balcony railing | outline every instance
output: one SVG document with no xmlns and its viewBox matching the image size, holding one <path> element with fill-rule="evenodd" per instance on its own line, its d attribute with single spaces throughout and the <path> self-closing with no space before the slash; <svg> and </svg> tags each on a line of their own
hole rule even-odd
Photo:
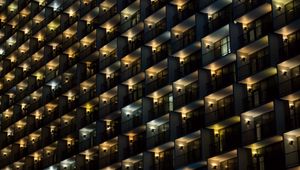
<svg viewBox="0 0 300 170">
<path fill-rule="evenodd" d="M 242 99 L 244 104 L 244 111 L 250 110 L 261 105 L 266 103 L 272 100 L 276 95 L 277 97 L 277 90 L 276 86 L 272 85 L 271 87 L 271 85 L 266 88 L 267 89 L 261 90 L 255 90 L 255 93 L 253 89 L 252 92 L 249 93 L 247 98 Z"/>
<path fill-rule="evenodd" d="M 155 146 L 157 146 L 166 142 L 170 140 L 170 134 L 169 129 L 167 129 L 164 131 L 149 137 L 147 137 L 147 148 L 151 148 Z"/>
<path fill-rule="evenodd" d="M 174 167 L 179 167 L 189 164 L 200 161 L 201 159 L 201 152 L 200 148 L 198 148 L 195 150 L 181 151 L 186 153 L 184 153 L 179 155 L 177 155 L 175 156 L 174 161 Z"/>
<path fill-rule="evenodd" d="M 184 93 L 183 93 L 175 97 L 174 98 L 174 105 L 175 109 L 188 104 L 198 99 L 198 87 L 196 88 L 186 89 L 185 88 Z"/>
<path fill-rule="evenodd" d="M 298 32 L 297 32 L 292 35 L 289 36 L 293 37 L 293 39 L 291 38 L 292 39 L 287 39 L 287 42 L 284 42 L 280 49 L 280 56 L 281 56 L 280 60 L 283 61 L 291 58 L 299 54 L 300 54 L 300 50 L 299 45 L 300 41 L 300 37 Z"/>
<path fill-rule="evenodd" d="M 262 124 L 258 127 L 256 127 L 252 129 L 247 130 L 243 132 L 242 133 L 242 141 L 244 145 L 246 145 L 257 142 L 258 141 L 265 139 L 268 137 L 272 136 L 276 134 L 276 125 L 274 121 L 270 121 L 270 122 Z"/>
<path fill-rule="evenodd" d="M 270 65 L 270 57 L 267 53 L 267 55 L 260 57 L 250 58 L 250 62 L 246 64 L 245 64 L 238 68 L 239 78 L 241 80 L 245 78 L 255 74 L 269 67 Z M 249 57 L 253 57 L 255 56 L 251 56 Z"/>
<path fill-rule="evenodd" d="M 154 107 L 150 109 L 148 116 L 148 120 L 152 120 L 161 116 L 169 112 L 170 110 L 170 104 L 172 103 L 166 102 L 165 103 L 161 103 L 157 105 L 154 105 Z"/>
<path fill-rule="evenodd" d="M 103 115 L 106 115 L 117 110 L 118 108 L 118 103 L 116 102 L 111 101 L 113 102 L 110 103 L 105 105 L 101 108 L 99 109 L 102 111 Z"/>
<path fill-rule="evenodd" d="M 102 168 L 111 164 L 115 162 L 117 162 L 118 158 L 118 152 L 112 152 L 107 155 L 101 157 L 101 155 L 99 159 L 100 159 L 99 162 L 100 168 Z"/>
<path fill-rule="evenodd" d="M 243 2 L 239 1 L 239 4 L 238 5 L 234 7 L 233 11 L 234 11 L 233 15 L 235 19 L 236 18 L 241 17 L 241 16 L 257 7 L 266 2 L 266 0 L 246 0 Z"/>
<path fill-rule="evenodd" d="M 167 49 L 163 49 L 159 51 L 154 52 L 156 53 L 153 52 L 151 56 L 147 59 L 148 61 L 147 60 L 148 66 L 156 65 L 155 64 L 157 63 L 168 57 L 168 51 Z"/>
<path fill-rule="evenodd" d="M 300 75 L 293 77 L 290 79 L 283 82 L 279 83 L 279 95 L 281 96 L 285 96 L 289 94 L 291 94 L 295 92 L 300 90 Z"/>
<path fill-rule="evenodd" d="M 294 0 L 288 3 L 284 6 L 285 8 L 282 13 L 277 16 L 275 16 L 274 21 L 274 28 L 277 29 L 278 29 L 286 25 L 287 25 L 293 21 L 299 18 L 300 16 L 300 5 L 298 1 L 296 0 Z"/>
<path fill-rule="evenodd" d="M 142 124 L 143 122 L 143 115 L 141 112 L 140 115 L 132 115 L 133 117 L 129 119 L 124 121 L 121 124 L 123 133 L 124 132 L 125 132 L 135 128 L 136 127 Z"/>
<path fill-rule="evenodd" d="M 226 105 L 223 107 L 221 107 L 216 110 L 211 112 L 205 113 L 205 124 L 208 125 L 218 122 L 222 120 L 224 120 L 231 117 L 235 115 L 234 107 L 234 103 L 230 103 L 232 104 Z"/>
<path fill-rule="evenodd" d="M 141 98 L 142 98 L 142 97 L 144 93 L 144 88 L 142 87 L 138 87 L 138 88 L 130 92 L 124 97 L 124 106 L 134 102 L 135 101 Z"/>
<path fill-rule="evenodd" d="M 206 86 L 208 91 L 208 93 L 212 93 L 223 88 L 228 86 L 234 82 L 235 80 L 235 76 L 234 72 L 231 72 L 231 73 L 220 75 L 221 76 L 216 75 L 215 78 L 208 82 Z"/>
<path fill-rule="evenodd" d="M 165 31 L 166 31 L 166 18 L 163 19 L 154 25 L 152 29 L 146 32 L 144 32 L 144 41 L 147 42 L 157 36 Z"/>
<path fill-rule="evenodd" d="M 295 167 L 300 164 L 300 151 L 298 148 L 298 150 L 286 153 L 285 152 L 285 157 L 286 167 L 289 168 Z"/>
<path fill-rule="evenodd" d="M 121 74 L 122 75 L 121 78 L 122 80 L 126 80 L 131 77 L 132 77 L 137 74 L 141 71 L 141 62 L 140 64 L 137 60 L 137 62 L 132 64 L 135 64 L 130 67 L 123 70 Z"/>
<path fill-rule="evenodd" d="M 117 61 L 117 57 L 115 52 L 113 52 L 108 56 L 104 57 L 104 59 L 102 60 L 100 60 L 100 69 L 102 69 L 110 65 L 116 61 Z"/>
<path fill-rule="evenodd" d="M 245 29 L 244 30 L 243 34 L 239 36 L 240 47 L 242 47 L 259 39 L 268 34 L 273 29 L 272 24 L 272 18 L 270 13 L 269 13 L 264 16 L 254 21 Z M 260 24 L 258 24 L 258 21 L 260 21 Z"/>
<path fill-rule="evenodd" d="M 146 94 L 148 94 L 165 86 L 168 84 L 168 77 L 166 76 L 164 77 L 162 77 L 152 81 L 147 84 L 146 85 L 146 89 L 145 87 Z"/>
</svg>

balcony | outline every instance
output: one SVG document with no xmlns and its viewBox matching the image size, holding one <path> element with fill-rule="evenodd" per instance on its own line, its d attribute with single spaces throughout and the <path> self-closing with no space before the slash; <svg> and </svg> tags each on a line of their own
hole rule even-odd
<svg viewBox="0 0 300 170">
<path fill-rule="evenodd" d="M 167 27 L 166 9 L 166 7 L 164 7 L 162 8 L 150 16 L 145 19 L 144 21 L 145 25 L 144 34 L 144 42 L 147 42 L 152 39 L 156 37 L 166 31 Z"/>
<path fill-rule="evenodd" d="M 141 72 L 141 59 L 137 59 L 137 60 L 130 63 L 123 64 L 122 69 L 123 67 L 121 74 L 121 80 L 124 81 L 136 75 L 140 72 Z"/>
<path fill-rule="evenodd" d="M 249 58 L 247 62 L 245 58 L 244 58 L 240 67 L 238 67 L 238 76 L 239 80 L 241 80 L 253 75 L 271 66 L 271 61 L 269 53 L 269 48 L 267 47 L 264 48 L 254 53 L 249 56 L 246 57 Z"/>
<path fill-rule="evenodd" d="M 201 141 L 199 137 L 200 137 L 200 131 L 197 131 L 181 138 L 175 140 L 175 148 L 174 167 L 178 167 L 177 168 L 200 161 L 201 159 L 201 151 L 202 153 L 201 146 Z"/>
<path fill-rule="evenodd" d="M 299 88 L 300 86 L 300 74 L 295 74 L 294 77 L 292 77 L 289 79 L 279 83 L 279 96 L 283 96 L 281 97 L 291 94 L 300 90 Z"/>
<path fill-rule="evenodd" d="M 103 148 L 101 152 L 100 150 L 99 158 L 99 162 L 100 168 L 103 168 L 114 163 L 118 161 L 118 153 L 117 146 L 110 146 L 112 147 L 105 149 L 107 148 Z"/>
<path fill-rule="evenodd" d="M 250 165 L 248 165 L 248 168 L 251 169 L 256 170 L 260 170 L 262 166 L 265 169 L 285 169 L 285 159 L 284 157 L 283 144 L 281 140 L 280 142 L 272 143 L 266 146 L 262 145 L 261 147 L 256 149 L 252 149 L 252 153 L 254 153 L 252 157 L 252 161 Z"/>
<path fill-rule="evenodd" d="M 300 100 L 296 100 L 294 101 L 289 101 L 289 108 L 287 112 L 286 110 L 286 128 L 287 130 L 291 130 L 295 129 L 300 128 Z"/>
<path fill-rule="evenodd" d="M 108 54 L 105 53 L 101 55 L 104 57 L 99 57 L 104 59 L 101 60 L 100 58 L 100 69 L 103 69 L 108 66 L 117 61 L 117 58 L 116 51 L 113 51 Z"/>
<path fill-rule="evenodd" d="M 176 95 L 174 97 L 174 109 L 176 109 L 191 103 L 198 99 L 199 99 L 199 92 L 198 81 L 194 82 L 191 82 L 193 83 L 188 84 L 189 82 L 186 83 L 189 85 L 187 85 L 182 88 L 181 89 L 179 83 L 175 82 L 174 83 L 175 87 L 176 85 L 179 86 L 175 89 L 177 89 Z M 197 80 L 198 78 L 198 74 L 195 74 L 193 73 L 194 76 L 188 76 L 188 78 L 193 77 L 192 81 L 193 80 Z M 186 81 L 185 78 L 183 78 L 178 81 Z"/>
<path fill-rule="evenodd" d="M 117 97 L 113 97 L 108 104 L 102 105 L 104 106 L 99 109 L 102 110 L 103 115 L 106 115 L 115 111 L 118 110 L 118 106 Z"/>
<path fill-rule="evenodd" d="M 271 112 L 267 113 L 263 113 L 263 115 L 259 117 L 255 117 L 254 120 L 254 122 L 247 123 L 248 128 L 244 131 L 242 133 L 242 140 L 244 145 L 247 145 L 267 138 L 272 136 L 276 135 L 276 124 L 274 116 L 274 112 Z M 252 125 L 249 124 L 254 123 L 252 127 Z M 268 118 L 270 119 L 266 120 L 264 120 Z"/>
<path fill-rule="evenodd" d="M 210 144 L 210 150 L 213 155 L 215 155 L 229 151 L 239 146 L 241 142 L 240 143 L 241 138 L 240 133 L 240 124 L 238 123 L 231 125 L 222 129 L 217 130 L 217 132 L 215 132 L 214 142 Z M 236 140 L 231 140 L 234 139 Z"/>
<path fill-rule="evenodd" d="M 211 79 L 207 84 L 206 86 L 208 91 L 208 94 L 215 92 L 232 84 L 235 82 L 235 66 L 234 62 L 223 67 L 213 71 L 211 71 Z"/>
<path fill-rule="evenodd" d="M 147 123 L 147 139 L 146 137 L 147 144 L 147 148 L 152 148 L 156 146 L 160 145 L 169 141 L 170 140 L 170 136 L 169 119 L 169 115 L 165 115 L 165 116 L 159 118 L 151 121 Z"/>
<path fill-rule="evenodd" d="M 292 0 L 284 2 L 283 0 L 284 4 L 282 5 L 278 5 L 276 3 L 277 2 L 273 2 L 273 7 L 276 6 L 277 5 L 277 10 L 276 12 L 274 8 L 274 10 L 273 15 L 274 13 L 273 21 L 274 19 L 274 28 L 277 29 L 278 29 L 300 18 L 300 5 L 298 1 L 296 0 Z"/>
<path fill-rule="evenodd" d="M 242 47 L 259 39 L 266 35 L 273 29 L 272 26 L 272 18 L 271 13 L 269 13 L 245 25 L 244 23 L 243 26 L 243 34 L 239 36 L 240 43 L 240 47 Z"/>
<path fill-rule="evenodd" d="M 128 148 L 127 146 L 124 150 L 124 157 L 128 157 L 131 156 L 136 155 L 145 151 L 146 149 L 146 138 L 144 133 L 140 133 L 142 134 L 138 134 L 134 136 L 129 136 L 129 143 Z"/>
<path fill-rule="evenodd" d="M 208 159 L 208 170 L 218 169 L 221 170 L 238 170 L 239 168 L 239 157 L 238 152 L 237 150 L 233 150 L 228 152 L 227 152 L 223 154 L 212 157 Z"/>
<path fill-rule="evenodd" d="M 152 120 L 164 115 L 165 114 L 173 110 L 173 104 L 171 100 L 170 102 L 170 94 L 166 94 L 168 95 L 161 96 L 161 97 L 157 99 L 153 99 L 154 102 L 152 103 L 154 104 L 152 108 L 150 110 L 148 116 L 148 120 Z"/>
<path fill-rule="evenodd" d="M 208 30 L 208 33 L 211 33 L 215 31 L 224 26 L 230 22 L 232 17 L 232 4 L 230 4 L 217 11 L 216 13 L 212 14 L 208 14 L 208 24 L 204 27 L 207 27 L 204 29 Z"/>
<path fill-rule="evenodd" d="M 153 48 L 152 53 L 152 54 L 147 60 L 147 65 L 150 66 L 154 65 L 160 62 L 169 56 L 168 53 L 168 49 L 169 45 L 166 43 L 165 43 L 161 45 L 160 46 L 155 48 L 155 51 Z"/>
<path fill-rule="evenodd" d="M 168 80 L 168 70 L 167 69 L 163 70 L 156 74 L 157 78 L 156 79 L 151 81 L 147 83 L 146 82 L 145 89 L 145 93 L 148 94 L 157 90 L 165 86 L 169 83 Z"/>
<path fill-rule="evenodd" d="M 126 132 L 132 129 L 134 129 L 139 126 L 142 125 L 143 121 L 143 114 L 141 109 L 134 111 L 130 113 L 126 113 L 126 114 L 127 115 L 122 117 L 126 120 L 121 119 L 124 121 L 121 122 L 122 132 Z"/>
<path fill-rule="evenodd" d="M 233 11 L 234 11 L 233 14 L 234 18 L 236 18 L 240 17 L 250 11 L 251 11 L 261 5 L 267 2 L 267 0 L 246 0 L 244 1 L 238 1 L 238 3 L 234 6 Z"/>
</svg>

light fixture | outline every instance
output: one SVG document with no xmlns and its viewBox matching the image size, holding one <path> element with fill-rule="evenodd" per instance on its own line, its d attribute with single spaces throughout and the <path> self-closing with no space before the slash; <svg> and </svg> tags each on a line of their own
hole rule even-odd
<svg viewBox="0 0 300 170">
<path fill-rule="evenodd" d="M 282 74 L 285 76 L 287 76 L 287 71 L 286 70 L 282 70 Z"/>
<path fill-rule="evenodd" d="M 290 139 L 289 141 L 289 145 L 293 145 L 294 144 L 294 140 Z"/>
<path fill-rule="evenodd" d="M 181 88 L 178 88 L 177 91 L 179 94 L 181 92 Z"/>
<path fill-rule="evenodd" d="M 279 4 L 277 7 L 278 12 L 279 11 L 283 10 L 282 9 L 282 8 Z"/>
<path fill-rule="evenodd" d="M 207 49 L 210 49 L 210 45 L 208 43 L 206 46 Z"/>
<path fill-rule="evenodd" d="M 248 119 L 246 119 L 246 124 L 249 125 L 250 125 L 250 120 Z"/>
<path fill-rule="evenodd" d="M 241 59 L 244 63 L 246 61 L 246 57 L 245 56 L 241 56 Z"/>
</svg>

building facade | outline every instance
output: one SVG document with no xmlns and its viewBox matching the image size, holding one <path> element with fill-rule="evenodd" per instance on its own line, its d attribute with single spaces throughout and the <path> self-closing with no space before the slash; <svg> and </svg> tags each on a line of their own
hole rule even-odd
<svg viewBox="0 0 300 170">
<path fill-rule="evenodd" d="M 148 170 L 190 169 L 201 170 L 293 170 L 300 169 L 300 0 L 0 0 L 0 169 L 15 170 L 36 170 L 40 169 L 55 170 L 94 170 L 98 169 L 137 170 L 143 169 Z"/>
</svg>

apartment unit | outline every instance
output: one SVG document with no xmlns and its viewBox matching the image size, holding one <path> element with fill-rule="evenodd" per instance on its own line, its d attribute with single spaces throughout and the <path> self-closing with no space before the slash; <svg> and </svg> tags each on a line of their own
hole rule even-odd
<svg viewBox="0 0 300 170">
<path fill-rule="evenodd" d="M 184 170 L 296 170 L 300 168 L 300 0 L 0 0 L 0 169 L 11 170 L 112 170 L 169 170 L 173 169 Z"/>
</svg>

